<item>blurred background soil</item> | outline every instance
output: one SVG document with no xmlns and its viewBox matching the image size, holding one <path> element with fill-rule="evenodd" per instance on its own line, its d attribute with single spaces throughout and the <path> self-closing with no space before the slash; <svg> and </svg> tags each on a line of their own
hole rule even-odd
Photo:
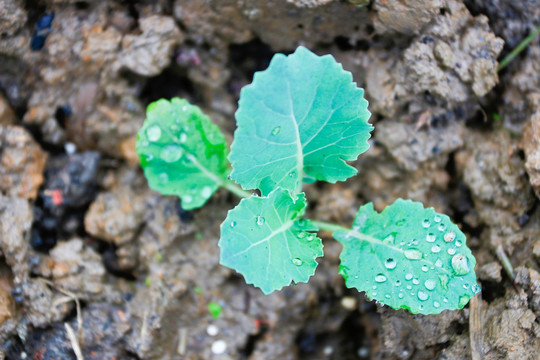
<svg viewBox="0 0 540 360">
<path fill-rule="evenodd" d="M 164 359 L 244 359 L 249 360 L 338 359 L 537 359 L 540 352 L 540 206 L 540 42 L 538 38 L 504 70 L 497 72 L 498 61 L 540 24 L 540 1 L 530 0 L 140 0 L 0 0 L 0 359 L 76 359 L 74 342 L 67 336 L 66 323 L 72 328 L 85 360 Z M 149 103 L 160 98 L 183 97 L 202 107 L 231 140 L 235 127 L 234 114 L 241 87 L 251 82 L 254 71 L 264 70 L 275 52 L 291 53 L 300 44 L 319 54 L 331 53 L 366 91 L 375 128 L 370 150 L 354 163 L 360 174 L 345 183 L 308 185 L 309 216 L 349 225 L 358 207 L 371 200 L 379 211 L 399 197 L 415 199 L 450 215 L 468 236 L 468 242 L 478 260 L 477 272 L 483 292 L 464 309 L 433 316 L 412 315 L 367 302 L 362 293 L 346 289 L 338 271 L 340 245 L 325 235 L 325 257 L 309 284 L 298 284 L 267 296 L 244 282 L 241 276 L 218 264 L 219 224 L 239 200 L 221 190 L 201 210 L 184 212 L 175 197 L 165 197 L 149 190 L 138 164 L 133 144 Z M 513 267 L 513 275 L 503 269 L 500 253 L 504 251 Z"/>
</svg>

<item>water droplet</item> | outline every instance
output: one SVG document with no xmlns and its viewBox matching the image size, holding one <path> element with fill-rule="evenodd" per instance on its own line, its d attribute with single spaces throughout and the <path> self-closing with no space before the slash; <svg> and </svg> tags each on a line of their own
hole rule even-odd
<svg viewBox="0 0 540 360">
<path fill-rule="evenodd" d="M 166 146 L 161 150 L 160 155 L 161 159 L 166 162 L 171 163 L 178 161 L 182 156 L 183 154 L 183 149 L 179 146 L 174 144 L 170 144 Z"/>
<path fill-rule="evenodd" d="M 429 242 L 434 242 L 436 240 L 436 236 L 432 233 L 430 233 L 426 235 L 426 241 Z"/>
<path fill-rule="evenodd" d="M 433 303 L 433 305 L 435 308 L 439 308 L 440 307 L 440 303 L 436 301 Z"/>
<path fill-rule="evenodd" d="M 182 197 L 182 200 L 187 203 L 193 202 L 191 201 L 193 200 L 192 196 L 188 195 L 186 195 Z"/>
<path fill-rule="evenodd" d="M 375 278 L 375 281 L 379 283 L 385 282 L 387 278 L 382 274 L 378 274 Z"/>
<path fill-rule="evenodd" d="M 422 254 L 419 250 L 415 249 L 409 249 L 404 251 L 404 254 L 407 259 L 413 260 L 417 260 L 422 258 Z"/>
<path fill-rule="evenodd" d="M 435 263 L 436 266 L 438 267 L 442 267 L 442 261 L 439 259 L 437 259 Z"/>
<path fill-rule="evenodd" d="M 182 108 L 182 111 L 186 112 L 185 111 L 187 110 L 187 106 L 185 104 Z"/>
<path fill-rule="evenodd" d="M 449 242 L 455 241 L 454 240 L 456 236 L 454 232 L 449 232 L 444 235 L 444 241 Z"/>
<path fill-rule="evenodd" d="M 401 281 L 400 280 L 396 280 L 395 285 L 395 286 L 399 286 L 397 287 L 401 286 Z"/>
<path fill-rule="evenodd" d="M 402 219 L 398 220 L 395 224 L 397 225 L 395 226 L 401 226 L 405 224 L 406 220 L 407 219 Z"/>
<path fill-rule="evenodd" d="M 157 125 L 153 125 L 149 127 L 146 132 L 148 139 L 153 142 L 158 141 L 161 137 L 162 132 L 160 127 Z"/>
<path fill-rule="evenodd" d="M 146 156 L 146 161 L 152 161 L 154 157 L 154 156 L 150 154 Z"/>
<path fill-rule="evenodd" d="M 411 285 L 407 285 L 406 287 L 409 291 L 410 289 L 411 291 L 412 287 Z"/>
<path fill-rule="evenodd" d="M 398 295 L 398 299 L 399 297 L 400 299 L 404 297 L 404 295 L 401 291 Z"/>
<path fill-rule="evenodd" d="M 446 229 L 446 225 L 444 223 L 440 223 L 442 224 L 439 224 L 438 229 L 440 231 L 445 231 Z"/>
<path fill-rule="evenodd" d="M 149 144 L 149 142 L 145 140 L 144 140 L 140 142 L 140 145 L 143 147 L 147 147 Z"/>
<path fill-rule="evenodd" d="M 428 266 L 426 265 L 424 265 L 421 267 L 422 271 L 427 272 L 428 270 Z"/>
<path fill-rule="evenodd" d="M 302 238 L 306 237 L 306 233 L 304 231 L 300 230 L 299 230 L 296 235 L 298 239 L 304 239 Z"/>
<path fill-rule="evenodd" d="M 461 296 L 460 295 L 459 302 L 459 306 L 460 308 L 466 305 L 468 302 L 470 298 L 469 296 L 465 295 Z"/>
<path fill-rule="evenodd" d="M 419 280 L 415 278 L 412 280 L 412 281 L 414 285 L 418 285 L 419 284 Z"/>
<path fill-rule="evenodd" d="M 373 290 L 377 289 L 377 287 L 378 286 L 374 285 L 372 287 Z"/>
<path fill-rule="evenodd" d="M 435 280 L 431 279 L 427 279 L 429 280 L 426 280 L 424 284 L 427 289 L 429 290 L 433 290 L 435 288 L 436 284 Z"/>
<path fill-rule="evenodd" d="M 164 183 L 168 182 L 168 174 L 166 173 L 161 173 L 159 176 L 160 181 Z"/>
<path fill-rule="evenodd" d="M 385 267 L 390 270 L 395 268 L 397 264 L 397 262 L 392 258 L 387 258 L 385 262 Z"/>
<path fill-rule="evenodd" d="M 434 253 L 438 253 L 442 250 L 441 249 L 438 245 L 433 245 L 431 249 L 432 252 Z"/>
<path fill-rule="evenodd" d="M 377 292 L 373 291 L 372 294 L 374 296 L 378 295 L 377 294 Z M 377 304 L 380 304 L 378 303 L 380 302 L 376 301 Z"/>
<path fill-rule="evenodd" d="M 457 254 L 452 257 L 452 262 L 451 260 L 452 267 L 454 271 L 457 275 L 464 275 L 468 273 L 470 271 L 468 263 L 467 257 L 461 254 Z"/>
<path fill-rule="evenodd" d="M 389 244 L 393 244 L 394 242 L 394 236 L 391 234 L 387 236 L 383 241 L 384 243 Z"/>
<path fill-rule="evenodd" d="M 418 291 L 418 294 L 417 295 L 419 300 L 424 301 L 426 301 L 429 297 L 429 296 L 426 292 L 422 291 Z"/>
<path fill-rule="evenodd" d="M 430 224 L 430 223 L 429 219 L 424 219 L 422 223 L 422 226 L 425 228 L 429 228 Z"/>
<path fill-rule="evenodd" d="M 423 304 L 422 306 L 421 304 L 419 307 L 420 310 L 423 310 L 424 308 Z"/>
<path fill-rule="evenodd" d="M 292 171 L 287 175 L 292 178 L 296 176 L 296 171 Z"/>
<path fill-rule="evenodd" d="M 388 293 L 387 295 L 386 293 L 385 298 L 390 299 L 390 295 Z"/>
<path fill-rule="evenodd" d="M 294 258 L 292 261 L 294 265 L 298 266 L 302 265 L 303 261 L 302 260 L 298 258 Z"/>
<path fill-rule="evenodd" d="M 456 253 L 456 249 L 454 248 L 449 248 L 448 247 L 447 252 L 449 255 L 454 255 Z"/>
<path fill-rule="evenodd" d="M 261 216 L 257 216 L 256 221 L 257 225 L 261 226 L 262 225 L 265 223 L 265 218 Z"/>
<path fill-rule="evenodd" d="M 470 284 L 463 284 L 463 288 L 467 290 L 467 288 L 468 290 L 470 286 L 468 285 Z"/>
<path fill-rule="evenodd" d="M 460 241 L 456 241 L 455 245 L 457 246 L 455 247 L 461 247 L 462 243 Z"/>
<path fill-rule="evenodd" d="M 434 220 L 435 222 L 439 223 L 441 221 L 441 217 L 437 215 L 435 215 Z"/>
<path fill-rule="evenodd" d="M 311 241 L 316 237 L 312 234 L 309 234 L 306 239 L 307 241 Z"/>
<path fill-rule="evenodd" d="M 481 291 L 481 287 L 477 284 L 474 284 L 471 288 L 471 289 L 475 294 L 480 292 Z"/>
<path fill-rule="evenodd" d="M 405 275 L 405 279 L 407 280 L 411 280 L 413 278 L 413 274 L 412 273 L 408 273 Z"/>
<path fill-rule="evenodd" d="M 280 133 L 281 128 L 282 127 L 279 126 L 275 127 L 272 131 L 272 135 L 276 135 Z"/>
<path fill-rule="evenodd" d="M 210 186 L 206 186 L 202 189 L 201 194 L 202 196 L 206 198 L 210 197 L 211 193 L 212 195 L 212 190 Z"/>
<path fill-rule="evenodd" d="M 231 221 L 230 225 L 231 227 L 235 227 L 237 225 L 236 221 Z"/>
<path fill-rule="evenodd" d="M 185 133 L 181 133 L 179 136 L 179 142 L 181 143 L 185 143 L 185 142 L 187 139 L 187 135 Z"/>
</svg>

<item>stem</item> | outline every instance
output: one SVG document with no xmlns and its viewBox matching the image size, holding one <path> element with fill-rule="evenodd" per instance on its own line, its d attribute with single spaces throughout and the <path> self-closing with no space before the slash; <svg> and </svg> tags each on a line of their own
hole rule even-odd
<svg viewBox="0 0 540 360">
<path fill-rule="evenodd" d="M 332 232 L 341 231 L 351 231 L 348 228 L 335 224 L 321 221 L 313 220 L 312 219 L 312 223 L 320 229 L 320 230 Z"/>
<path fill-rule="evenodd" d="M 539 26 L 519 43 L 499 64 L 496 71 L 500 71 L 504 68 L 518 55 L 527 47 L 540 32 L 540 26 Z"/>
<path fill-rule="evenodd" d="M 241 198 L 247 198 L 251 196 L 252 195 L 248 192 L 244 190 L 239 186 L 227 179 L 223 181 L 221 185 L 226 189 L 235 195 Z"/>
</svg>

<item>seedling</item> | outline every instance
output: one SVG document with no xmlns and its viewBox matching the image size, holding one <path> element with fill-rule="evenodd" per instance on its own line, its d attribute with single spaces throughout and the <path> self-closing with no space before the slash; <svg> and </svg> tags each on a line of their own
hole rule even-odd
<svg viewBox="0 0 540 360">
<path fill-rule="evenodd" d="M 365 292 L 367 296 L 395 309 L 404 308 L 414 313 L 435 314 L 447 309 L 460 309 L 480 290 L 474 273 L 475 259 L 466 245 L 465 236 L 449 218 L 417 202 L 399 199 L 378 214 L 371 203 L 361 206 L 351 228 L 304 218 L 307 201 L 302 189 L 304 183 L 344 181 L 358 172 L 355 168 L 347 164 L 369 148 L 368 139 L 373 128 L 368 122 L 370 114 L 363 90 L 358 88 L 349 73 L 329 55 L 320 57 L 301 46 L 290 56 L 275 54 L 267 70 L 255 74 L 253 83 L 242 89 L 236 119 L 238 124 L 230 154 L 223 134 L 199 108 L 182 99 L 158 100 L 148 106 L 147 118 L 138 134 L 137 151 L 150 187 L 164 194 L 180 196 L 184 210 L 200 208 L 221 186 L 242 198 L 239 204 L 229 212 L 221 226 L 220 263 L 242 274 L 247 282 L 259 287 L 266 295 L 292 283 L 307 282 L 317 267 L 316 258 L 323 255 L 322 241 L 317 235 L 318 230 L 329 230 L 343 246 L 339 271 L 345 279 L 346 286 Z M 256 189 L 260 190 L 261 196 L 251 192 Z"/>
</svg>

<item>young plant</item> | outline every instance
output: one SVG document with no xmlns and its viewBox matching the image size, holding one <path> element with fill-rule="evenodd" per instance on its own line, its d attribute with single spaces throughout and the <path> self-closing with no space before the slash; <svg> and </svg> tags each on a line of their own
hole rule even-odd
<svg viewBox="0 0 540 360">
<path fill-rule="evenodd" d="M 138 134 L 137 151 L 150 187 L 164 194 L 180 196 L 184 210 L 194 209 L 202 206 L 218 188 L 223 187 L 242 198 L 239 204 L 230 211 L 222 224 L 219 245 L 221 249 L 220 263 L 242 274 L 247 282 L 259 287 L 266 295 L 292 283 L 305 282 L 313 275 L 317 266 L 316 258 L 323 255 L 322 241 L 317 235 L 318 229 L 330 231 L 343 246 L 339 271 L 345 279 L 346 286 L 365 292 L 367 296 L 395 309 L 404 308 L 413 313 L 434 314 L 447 309 L 460 309 L 480 290 L 474 273 L 475 259 L 466 245 L 465 236 L 449 218 L 417 202 L 399 199 L 378 214 L 371 203 L 361 206 L 351 228 L 304 218 L 307 201 L 302 189 L 303 183 L 344 181 L 358 172 L 355 168 L 347 164 L 369 148 L 370 131 L 368 103 L 348 72 L 329 55 L 320 57 L 300 46 L 294 53 L 288 56 L 278 54 L 274 56 L 267 70 L 255 74 L 253 83 L 242 89 L 236 119 L 238 124 L 230 154 L 223 135 L 197 107 L 182 99 L 160 100 L 149 105 L 146 120 Z M 261 196 L 245 191 L 259 189 Z M 228 156 L 233 170 L 229 170 Z"/>
</svg>

